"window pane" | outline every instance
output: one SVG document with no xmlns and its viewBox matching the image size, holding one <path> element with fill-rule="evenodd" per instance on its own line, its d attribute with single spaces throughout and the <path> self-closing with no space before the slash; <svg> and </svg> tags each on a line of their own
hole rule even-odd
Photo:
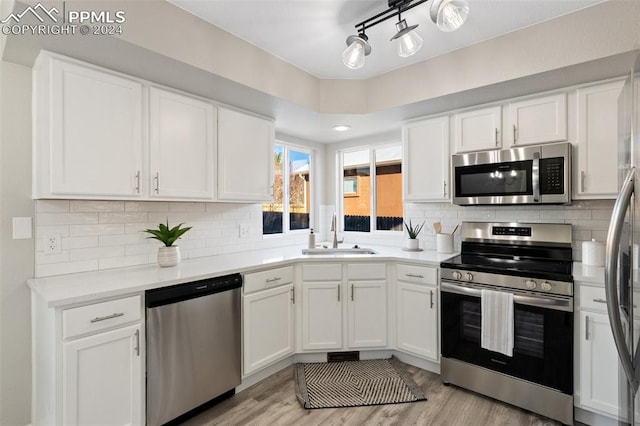
<svg viewBox="0 0 640 426">
<path fill-rule="evenodd" d="M 352 190 L 351 192 L 344 191 L 343 199 L 344 217 L 344 231 L 351 231 L 370 232 L 370 221 L 371 209 L 370 200 L 371 196 L 370 189 L 371 184 L 369 150 L 363 150 L 343 154 L 343 188 L 348 188 Z"/>
<path fill-rule="evenodd" d="M 277 234 L 283 232 L 283 187 L 284 165 L 284 149 L 281 145 L 276 145 L 274 151 L 274 177 L 273 198 L 272 203 L 263 203 L 263 234 Z"/>
<path fill-rule="evenodd" d="M 401 146 L 386 148 L 375 150 L 376 166 L 376 171 L 375 175 L 376 183 L 376 230 L 385 230 L 402 231 L 403 217 L 402 192 Z"/>
<path fill-rule="evenodd" d="M 310 154 L 289 150 L 289 204 L 290 230 L 305 229 L 309 229 L 310 199 Z"/>
</svg>

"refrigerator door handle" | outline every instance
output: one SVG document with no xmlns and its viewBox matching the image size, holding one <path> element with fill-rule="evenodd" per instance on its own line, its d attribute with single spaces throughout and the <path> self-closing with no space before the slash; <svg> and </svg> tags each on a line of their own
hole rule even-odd
<svg viewBox="0 0 640 426">
<path fill-rule="evenodd" d="M 620 247 L 619 246 L 623 223 L 626 213 L 631 201 L 631 197 L 634 191 L 634 168 L 630 168 L 614 206 L 611 221 L 609 227 L 606 243 L 605 274 L 605 285 L 607 300 L 607 308 L 614 339 L 622 366 L 628 381 L 634 393 L 638 390 L 639 383 L 636 377 L 635 365 L 638 364 L 632 358 L 631 352 L 626 343 L 619 307 L 617 266 Z"/>
</svg>

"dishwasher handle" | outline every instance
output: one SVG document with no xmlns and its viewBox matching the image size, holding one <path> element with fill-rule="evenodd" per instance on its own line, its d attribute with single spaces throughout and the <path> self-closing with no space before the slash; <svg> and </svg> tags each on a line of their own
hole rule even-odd
<svg viewBox="0 0 640 426">
<path fill-rule="evenodd" d="M 242 277 L 239 273 L 230 275 L 222 276 L 155 289 L 145 291 L 145 304 L 147 309 L 180 302 L 200 297 L 214 294 L 235 289 L 242 287 Z"/>
</svg>

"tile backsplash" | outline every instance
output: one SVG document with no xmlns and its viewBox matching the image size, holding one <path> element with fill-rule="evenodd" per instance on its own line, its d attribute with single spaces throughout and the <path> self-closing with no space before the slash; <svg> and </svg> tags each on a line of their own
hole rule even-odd
<svg viewBox="0 0 640 426">
<path fill-rule="evenodd" d="M 291 245 L 304 245 L 307 241 L 306 232 L 285 236 L 262 236 L 262 205 L 254 204 L 112 201 L 36 200 L 36 249 L 35 276 L 37 277 L 155 263 L 159 243 L 147 237 L 142 231 L 168 219 L 171 224 L 185 223 L 193 228 L 179 242 L 183 259 Z M 405 203 L 404 217 L 415 222 L 427 222 L 420 237 L 422 249 L 436 249 L 435 234 L 431 224 L 437 221 L 442 222 L 443 232 L 450 232 L 456 224 L 466 221 L 540 222 L 569 223 L 573 225 L 574 259 L 580 260 L 582 256 L 582 242 L 594 238 L 599 241 L 605 240 L 614 200 L 597 200 L 593 201 L 575 201 L 571 206 L 504 206 L 462 207 L 444 203 Z M 406 243 L 404 234 L 381 232 L 371 233 L 348 233 L 343 235 L 346 244 L 383 244 L 401 247 Z M 331 215 L 335 209 L 333 205 L 321 205 L 319 211 L 319 219 L 314 227 L 318 232 L 318 242 L 329 238 L 328 227 Z M 61 252 L 54 254 L 45 254 L 45 237 L 58 236 L 61 241 Z M 247 237 L 240 238 L 239 225 L 247 226 L 249 232 Z M 460 247 L 460 231 L 455 234 L 454 246 L 457 251 Z"/>
</svg>

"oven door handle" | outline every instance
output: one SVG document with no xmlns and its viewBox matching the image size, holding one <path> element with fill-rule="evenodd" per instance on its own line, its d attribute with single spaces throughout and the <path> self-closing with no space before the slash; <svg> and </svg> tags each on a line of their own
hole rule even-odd
<svg viewBox="0 0 640 426">
<path fill-rule="evenodd" d="M 635 356 L 632 355 L 624 334 L 620 311 L 618 289 L 618 278 L 617 273 L 621 234 L 625 216 L 631 203 L 631 198 L 634 192 L 634 172 L 635 168 L 631 168 L 626 176 L 619 194 L 614 205 L 606 242 L 605 275 L 605 287 L 607 299 L 607 309 L 615 344 L 627 379 L 635 394 L 639 387 L 640 381 L 638 377 L 640 370 L 636 369 L 639 353 L 636 349 Z"/>
<path fill-rule="evenodd" d="M 526 295 L 513 291 L 507 291 L 513 294 L 514 303 L 542 308 L 569 312 L 573 312 L 573 302 L 572 298 L 568 298 L 544 296 L 537 296 Z M 469 285 L 462 285 L 450 283 L 442 280 L 440 285 L 441 291 L 477 297 L 481 297 L 481 289 L 489 287 L 480 287 Z M 492 288 L 490 290 L 501 291 L 497 289 Z"/>
</svg>

